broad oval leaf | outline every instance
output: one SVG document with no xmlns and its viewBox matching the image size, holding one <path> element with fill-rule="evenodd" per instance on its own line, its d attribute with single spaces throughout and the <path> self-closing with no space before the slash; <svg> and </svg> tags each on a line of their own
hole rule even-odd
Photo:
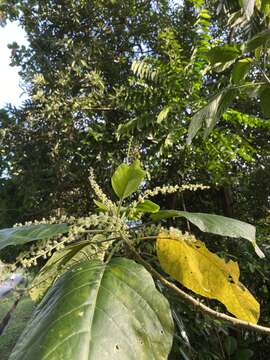
<svg viewBox="0 0 270 360">
<path fill-rule="evenodd" d="M 226 44 L 225 45 L 217 46 L 212 48 L 208 51 L 207 56 L 212 66 L 213 65 L 219 63 L 223 64 L 231 61 L 236 59 L 241 53 L 240 47 L 236 45 L 232 45 Z"/>
<path fill-rule="evenodd" d="M 198 240 L 192 241 L 187 241 L 183 239 L 171 239 L 167 233 L 160 233 L 157 239 L 157 252 L 158 258 L 163 270 L 186 287 L 196 293 L 211 299 L 217 299 L 225 305 L 228 311 L 235 315 L 238 318 L 253 323 L 257 323 L 260 311 L 260 307 L 257 301 L 251 294 L 239 281 L 240 274 L 238 264 L 231 260 L 226 263 L 223 259 L 212 253 L 206 248 L 205 244 Z"/>
<path fill-rule="evenodd" d="M 256 252 L 259 257 L 264 257 L 263 253 L 259 248 L 256 243 L 256 229 L 253 225 L 234 219 L 218 215 L 213 214 L 199 213 L 192 213 L 184 211 L 170 210 L 162 210 L 153 215 L 152 213 L 151 217 L 154 221 L 158 221 L 162 219 L 168 218 L 179 217 L 183 217 L 198 227 L 201 231 L 215 234 L 225 236 L 236 238 L 241 237 L 250 241 L 254 246 Z"/>
<path fill-rule="evenodd" d="M 10 360 L 105 360 L 158 360 L 167 359 L 172 345 L 173 331 L 173 323 L 168 302 L 166 298 L 156 290 L 152 277 L 144 268 L 133 261 L 121 258 L 115 258 L 108 265 L 97 261 L 91 262 L 87 261 L 76 265 L 62 276 L 47 293 L 38 307 L 10 357 Z"/>
<path fill-rule="evenodd" d="M 244 80 L 249 70 L 252 63 L 252 59 L 250 58 L 244 58 L 246 59 L 241 59 L 235 63 L 235 64 L 232 71 L 231 78 L 233 83 L 237 84 L 243 80 Z"/>
<path fill-rule="evenodd" d="M 22 245 L 28 242 L 36 241 L 37 240 L 48 239 L 66 232 L 68 231 L 68 224 L 39 224 L 37 225 L 33 225 L 18 227 L 4 229 L 0 230 L 0 250 L 10 245 Z"/>
<path fill-rule="evenodd" d="M 160 207 L 159 205 L 155 203 L 150 200 L 144 200 L 144 201 L 139 203 L 136 208 L 137 211 L 145 213 L 157 213 L 159 211 Z"/>
<path fill-rule="evenodd" d="M 140 166 L 139 160 L 135 160 L 131 165 L 121 164 L 116 170 L 112 177 L 111 181 L 113 189 L 119 199 L 124 199 L 129 196 L 133 193 L 138 190 L 140 184 L 145 177 L 146 173 Z"/>
</svg>

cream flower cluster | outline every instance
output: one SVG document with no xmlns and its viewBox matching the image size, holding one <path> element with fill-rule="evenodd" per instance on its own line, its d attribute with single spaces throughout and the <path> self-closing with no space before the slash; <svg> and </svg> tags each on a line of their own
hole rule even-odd
<svg viewBox="0 0 270 360">
<path fill-rule="evenodd" d="M 185 242 L 189 243 L 193 243 L 197 241 L 197 240 L 195 237 L 195 236 L 188 232 L 184 232 L 184 233 L 180 230 L 176 228 L 172 227 L 170 227 L 169 230 L 163 229 L 162 230 L 159 236 L 160 237 L 164 237 L 164 238 L 168 237 L 173 240 L 185 241 Z"/>
<path fill-rule="evenodd" d="M 114 213 L 116 209 L 115 205 L 106 195 L 102 190 L 97 182 L 96 182 L 93 169 L 90 169 L 90 173 L 89 180 L 92 188 L 94 192 L 100 201 L 106 206 L 108 210 Z"/>
<path fill-rule="evenodd" d="M 193 191 L 209 189 L 209 186 L 207 186 L 200 184 L 186 184 L 184 185 L 165 185 L 161 187 L 158 186 L 151 190 L 152 189 L 147 190 L 138 198 L 138 202 L 142 202 L 146 199 L 150 197 L 153 197 L 159 194 L 170 194 L 172 193 L 186 191 L 186 190 Z"/>
<path fill-rule="evenodd" d="M 101 253 L 105 253 L 105 252 L 115 237 L 119 236 L 120 231 L 127 232 L 128 228 L 122 223 L 120 219 L 107 214 L 102 213 L 98 215 L 94 214 L 87 217 L 78 218 L 63 216 L 59 219 L 51 218 L 47 220 L 43 219 L 39 222 L 38 221 L 25 223 L 24 225 L 20 224 L 15 224 L 20 226 L 36 224 L 42 224 L 65 223 L 69 224 L 69 229 L 67 234 L 59 236 L 53 239 L 46 239 L 33 244 L 29 250 L 20 254 L 16 260 L 16 264 L 20 263 L 24 267 L 30 267 L 33 265 L 37 265 L 37 261 L 40 257 L 45 259 L 51 256 L 54 251 L 59 251 L 69 244 L 84 241 L 94 245 L 94 248 Z M 98 237 L 97 235 L 102 235 Z"/>
</svg>

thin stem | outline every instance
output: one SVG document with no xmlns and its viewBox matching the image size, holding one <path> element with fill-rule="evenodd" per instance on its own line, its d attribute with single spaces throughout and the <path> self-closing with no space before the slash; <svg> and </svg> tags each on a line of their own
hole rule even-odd
<svg viewBox="0 0 270 360">
<path fill-rule="evenodd" d="M 133 141 L 133 137 L 132 135 L 129 141 L 127 155 L 127 162 L 129 162 L 130 155 L 132 143 Z"/>
<path fill-rule="evenodd" d="M 135 238 L 138 240 L 156 240 L 158 235 L 154 236 L 149 236 Z"/>
<path fill-rule="evenodd" d="M 108 232 L 112 232 L 109 230 L 97 229 L 99 230 L 84 230 L 83 234 L 86 233 L 99 233 Z"/>
<path fill-rule="evenodd" d="M 183 193 L 181 192 L 180 194 L 182 203 L 183 211 L 187 212 L 186 211 L 186 207 Z M 191 229 L 189 221 L 186 219 L 187 227 L 189 232 L 191 232 Z"/>
<path fill-rule="evenodd" d="M 123 200 L 124 199 L 120 199 L 118 204 L 117 211 L 117 217 L 119 217 L 120 213 Z"/>
<path fill-rule="evenodd" d="M 105 263 L 108 264 L 114 255 L 120 248 L 122 244 L 122 241 L 121 241 L 117 243 L 116 244 L 111 251 Z"/>
</svg>

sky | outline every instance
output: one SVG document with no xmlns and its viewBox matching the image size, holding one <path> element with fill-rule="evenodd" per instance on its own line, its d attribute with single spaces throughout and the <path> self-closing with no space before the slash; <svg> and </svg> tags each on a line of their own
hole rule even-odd
<svg viewBox="0 0 270 360">
<path fill-rule="evenodd" d="M 18 68 L 9 66 L 10 62 L 11 50 L 6 46 L 12 42 L 16 42 L 20 45 L 27 45 L 27 42 L 24 31 L 15 23 L 8 23 L 4 28 L 0 27 L 0 108 L 4 107 L 7 103 L 11 103 L 13 105 L 19 106 L 26 97 L 23 92 L 20 86 L 20 78 L 18 74 Z"/>
</svg>

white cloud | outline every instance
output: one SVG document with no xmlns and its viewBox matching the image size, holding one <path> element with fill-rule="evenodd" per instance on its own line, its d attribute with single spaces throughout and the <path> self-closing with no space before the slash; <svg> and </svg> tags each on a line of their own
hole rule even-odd
<svg viewBox="0 0 270 360">
<path fill-rule="evenodd" d="M 27 41 L 25 35 L 25 33 L 21 27 L 19 27 L 17 23 L 13 22 L 14 23 L 9 23 L 3 28 L 0 27 L 0 108 L 9 103 L 19 106 L 26 97 L 23 91 L 20 87 L 20 78 L 18 74 L 18 67 L 10 67 L 10 62 L 11 50 L 6 46 L 11 43 L 16 42 L 20 45 L 27 45 Z"/>
</svg>

